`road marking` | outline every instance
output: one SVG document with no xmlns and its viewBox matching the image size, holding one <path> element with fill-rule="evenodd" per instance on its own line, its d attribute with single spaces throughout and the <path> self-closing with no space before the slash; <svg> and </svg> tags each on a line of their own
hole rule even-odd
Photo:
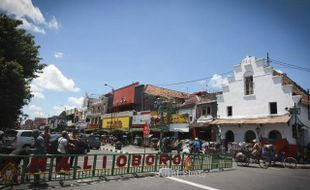
<svg viewBox="0 0 310 190">
<path fill-rule="evenodd" d="M 203 189 L 210 190 L 220 190 L 212 187 L 211 187 L 203 185 L 196 183 L 195 183 L 181 179 L 173 177 L 166 177 L 169 179 L 182 183 L 196 187 Z"/>
</svg>

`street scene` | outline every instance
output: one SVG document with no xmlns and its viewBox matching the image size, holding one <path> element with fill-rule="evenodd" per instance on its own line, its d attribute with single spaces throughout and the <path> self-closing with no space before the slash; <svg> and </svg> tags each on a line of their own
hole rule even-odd
<svg viewBox="0 0 310 190">
<path fill-rule="evenodd" d="M 140 0 L 125 1 L 97 0 L 90 2 L 82 0 L 70 1 L 0 0 L 0 106 L 0 189 L 154 189 L 258 190 L 263 189 L 310 189 L 310 99 L 309 84 L 310 36 L 309 13 L 310 1 L 238 1 Z"/>
</svg>

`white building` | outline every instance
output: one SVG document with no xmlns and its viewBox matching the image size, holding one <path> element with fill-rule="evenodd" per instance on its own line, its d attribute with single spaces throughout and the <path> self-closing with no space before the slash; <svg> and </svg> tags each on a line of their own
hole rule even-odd
<svg viewBox="0 0 310 190">
<path fill-rule="evenodd" d="M 274 70 L 271 66 L 266 63 L 266 59 L 257 59 L 256 57 L 248 56 L 239 64 L 234 66 L 233 75 L 228 78 L 228 85 L 223 87 L 223 94 L 217 95 L 218 109 L 218 119 L 213 123 L 219 126 L 221 136 L 229 142 L 233 141 L 238 142 L 249 142 L 260 137 L 270 139 L 287 139 L 290 145 L 296 148 L 299 139 L 299 144 L 306 145 L 310 142 L 310 130 L 308 126 L 310 126 L 309 107 L 308 109 L 309 101 L 306 91 L 285 75 Z M 297 140 L 293 136 L 293 131 L 292 127 L 295 122 L 295 117 L 289 113 L 290 108 L 294 108 L 294 102 L 301 112 L 297 117 L 296 122 L 300 125 Z"/>
</svg>

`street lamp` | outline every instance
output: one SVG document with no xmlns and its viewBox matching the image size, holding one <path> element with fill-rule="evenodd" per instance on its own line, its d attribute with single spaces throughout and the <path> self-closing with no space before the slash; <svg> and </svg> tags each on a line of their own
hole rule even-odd
<svg viewBox="0 0 310 190">
<path fill-rule="evenodd" d="M 256 126 L 256 131 L 258 138 L 259 142 L 260 140 L 261 127 L 259 125 L 257 128 Z"/>
</svg>

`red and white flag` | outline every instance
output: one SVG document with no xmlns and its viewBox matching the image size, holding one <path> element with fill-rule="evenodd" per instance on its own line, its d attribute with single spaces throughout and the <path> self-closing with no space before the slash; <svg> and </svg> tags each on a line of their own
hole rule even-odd
<svg viewBox="0 0 310 190">
<path fill-rule="evenodd" d="M 143 132 L 144 138 L 147 138 L 150 132 L 149 126 L 146 121 L 145 124 L 143 128 Z"/>
</svg>

